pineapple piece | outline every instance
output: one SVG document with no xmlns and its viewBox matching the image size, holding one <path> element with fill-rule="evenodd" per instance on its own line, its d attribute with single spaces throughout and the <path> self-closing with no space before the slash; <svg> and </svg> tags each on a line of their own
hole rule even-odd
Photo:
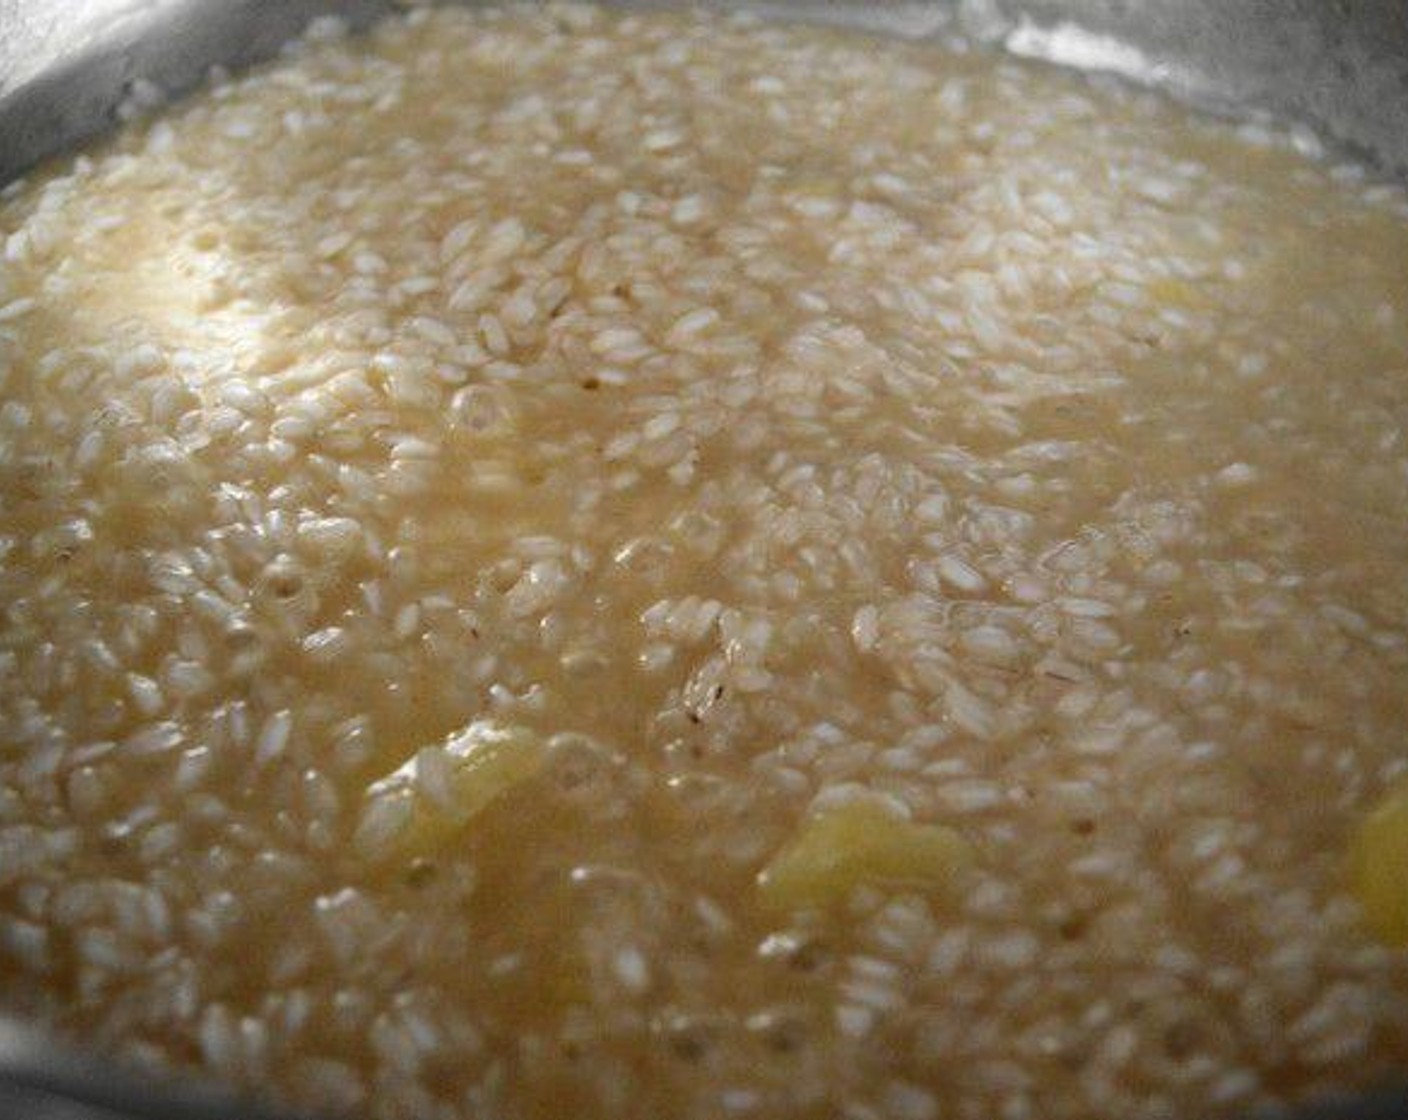
<svg viewBox="0 0 1408 1120">
<path fill-rule="evenodd" d="M 923 890 L 947 889 L 972 862 L 971 848 L 959 834 L 947 827 L 915 823 L 898 815 L 878 799 L 865 798 L 814 812 L 757 877 L 762 904 L 778 911 L 830 906 L 843 902 L 855 887 L 867 883 Z"/>
<path fill-rule="evenodd" d="M 547 757 L 542 739 L 529 730 L 486 720 L 474 722 L 447 737 L 443 743 L 423 748 L 399 768 L 367 787 L 353 844 L 364 856 L 375 859 L 406 858 L 429 853 L 450 839 L 499 796 L 540 773 Z"/>
<path fill-rule="evenodd" d="M 1195 308 L 1205 305 L 1207 301 L 1200 290 L 1189 282 L 1175 278 L 1163 278 L 1149 283 L 1146 290 L 1160 305 L 1176 308 Z"/>
<path fill-rule="evenodd" d="M 1353 890 L 1361 905 L 1368 927 L 1378 939 L 1392 947 L 1408 947 L 1408 782 L 1390 791 L 1361 822 L 1351 845 L 1350 871 Z"/>
</svg>

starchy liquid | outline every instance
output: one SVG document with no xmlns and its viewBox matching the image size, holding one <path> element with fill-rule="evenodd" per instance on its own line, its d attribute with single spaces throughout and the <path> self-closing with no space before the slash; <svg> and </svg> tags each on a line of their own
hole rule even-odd
<svg viewBox="0 0 1408 1120">
<path fill-rule="evenodd" d="M 1151 95 L 975 51 L 725 17 L 551 9 L 416 12 L 352 38 L 321 22 L 289 57 L 126 127 L 113 141 L 9 189 L 0 212 L 0 979 L 4 1005 L 91 1049 L 226 1082 L 284 1104 L 395 1120 L 789 1120 L 1198 1120 L 1381 1081 L 1408 1066 L 1408 448 L 1408 222 L 1403 191 L 1295 149 L 1273 128 L 1204 120 Z"/>
</svg>

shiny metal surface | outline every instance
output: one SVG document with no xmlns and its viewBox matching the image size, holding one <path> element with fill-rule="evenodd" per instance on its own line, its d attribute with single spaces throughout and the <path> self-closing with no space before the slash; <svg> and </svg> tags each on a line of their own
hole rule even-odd
<svg viewBox="0 0 1408 1120">
<path fill-rule="evenodd" d="M 376 0 L 347 0 L 342 4 L 316 0 L 0 0 L 0 183 L 7 182 L 38 161 L 118 124 L 118 106 L 149 82 L 174 95 L 194 87 L 215 65 L 236 69 L 269 57 L 318 13 L 337 9 L 358 25 L 391 7 Z"/>
<path fill-rule="evenodd" d="M 160 1086 L 133 1073 L 115 1069 L 110 1064 L 55 1047 L 22 1022 L 0 1014 L 0 1116 L 8 1120 L 307 1120 L 283 1114 L 277 1116 L 237 1099 L 234 1095 L 215 1086 L 186 1084 Z"/>
<path fill-rule="evenodd" d="M 1201 105 L 1224 111 L 1264 110 L 1305 124 L 1384 173 L 1408 179 L 1408 4 L 1400 0 L 887 0 L 716 0 L 719 6 L 750 7 L 768 14 L 855 25 L 910 36 L 932 34 L 954 26 L 1008 48 L 1070 64 L 1112 68 Z M 213 64 L 236 68 L 270 56 L 315 14 L 336 10 L 359 26 L 403 4 L 390 0 L 0 0 L 0 184 L 40 160 L 113 126 L 118 105 L 143 81 L 177 94 L 197 84 Z"/>
<path fill-rule="evenodd" d="M 718 6 L 753 8 L 766 15 L 845 24 L 914 38 L 958 30 L 1008 50 L 1083 68 L 1110 70 L 1213 110 L 1232 113 L 1264 112 L 1302 124 L 1383 174 L 1408 180 L 1408 0 L 883 0 L 877 4 L 850 0 L 719 0 Z M 36 164 L 116 125 L 122 102 L 155 86 L 173 96 L 198 85 L 213 65 L 236 69 L 272 56 L 315 15 L 335 10 L 359 27 L 402 5 L 389 0 L 0 0 L 0 185 Z M 26 1024 L 0 1016 L 0 1120 L 265 1120 L 267 1115 L 207 1086 L 157 1087 L 102 1060 L 57 1049 Z M 1408 1091 L 1330 1102 L 1300 1114 L 1299 1120 L 1408 1120 Z"/>
</svg>

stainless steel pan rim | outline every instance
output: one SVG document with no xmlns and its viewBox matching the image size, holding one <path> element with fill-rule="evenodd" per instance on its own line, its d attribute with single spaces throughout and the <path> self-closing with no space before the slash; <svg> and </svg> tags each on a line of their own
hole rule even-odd
<svg viewBox="0 0 1408 1120">
<path fill-rule="evenodd" d="M 878 0 L 703 0 L 706 6 L 751 10 L 767 16 L 828 22 L 908 37 L 935 36 L 953 30 L 1006 49 L 1085 69 L 1108 70 L 1212 110 L 1244 115 L 1252 110 L 1300 123 L 1380 174 L 1408 181 L 1408 5 L 1398 0 Z M 156 88 L 177 95 L 201 83 L 213 65 L 236 70 L 272 56 L 314 16 L 335 11 L 357 29 L 415 0 L 0 0 L 0 186 L 42 160 L 114 126 L 122 103 L 135 91 Z M 628 7 L 667 6 L 671 0 L 626 0 Z"/>
<path fill-rule="evenodd" d="M 841 24 L 913 39 L 957 33 L 1017 53 L 1077 68 L 1109 72 L 1219 113 L 1268 116 L 1301 125 L 1305 145 L 1327 144 L 1380 176 L 1408 182 L 1408 3 L 1403 0 L 885 0 L 869 4 L 853 0 L 714 0 L 709 6 L 748 9 L 765 16 Z M 357 30 L 408 4 L 394 0 L 0 0 L 0 188 L 44 160 L 109 130 L 121 121 L 124 109 L 198 87 L 213 67 L 237 70 L 273 56 L 315 16 L 335 11 Z M 216 1085 L 155 1080 L 88 1053 L 66 1049 L 26 1022 L 0 1015 L 0 1118 L 36 1120 L 295 1120 L 248 1105 Z M 1408 1085 L 1327 1100 L 1296 1112 L 1297 1120 L 1408 1120 Z"/>
</svg>

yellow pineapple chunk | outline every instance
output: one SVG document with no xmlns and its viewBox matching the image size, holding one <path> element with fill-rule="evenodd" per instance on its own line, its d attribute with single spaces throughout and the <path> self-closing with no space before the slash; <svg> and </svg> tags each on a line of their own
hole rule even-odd
<svg viewBox="0 0 1408 1120">
<path fill-rule="evenodd" d="M 961 836 L 947 827 L 915 823 L 898 815 L 878 799 L 864 798 L 814 812 L 758 876 L 758 886 L 763 904 L 778 911 L 819 907 L 842 903 L 856 886 L 869 884 L 924 890 L 947 889 L 972 861 L 971 849 Z"/>
<path fill-rule="evenodd" d="M 1165 306 L 1177 308 L 1194 308 L 1207 302 L 1198 288 L 1186 281 L 1175 278 L 1163 278 L 1148 284 L 1147 291 L 1157 302 Z"/>
<path fill-rule="evenodd" d="M 449 840 L 501 794 L 539 774 L 545 762 L 544 742 L 530 730 L 487 721 L 478 721 L 450 735 L 443 743 L 423 748 L 407 762 L 367 788 L 354 841 L 363 855 L 377 859 L 425 855 Z"/>
<path fill-rule="evenodd" d="M 1408 947 L 1408 784 L 1402 784 L 1385 796 L 1360 824 L 1351 849 L 1351 875 L 1353 889 L 1362 907 L 1367 924 L 1375 936 L 1386 944 L 1395 947 Z"/>
</svg>

